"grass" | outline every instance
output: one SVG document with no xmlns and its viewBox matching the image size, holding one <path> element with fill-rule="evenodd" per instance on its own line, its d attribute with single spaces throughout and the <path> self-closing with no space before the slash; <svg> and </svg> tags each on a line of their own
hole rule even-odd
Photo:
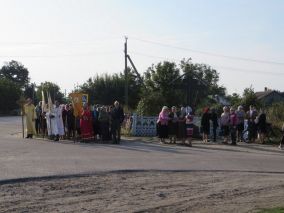
<svg viewBox="0 0 284 213">
<path fill-rule="evenodd" d="M 284 213 L 284 207 L 278 207 L 278 208 L 264 209 L 259 211 L 258 213 Z"/>
</svg>

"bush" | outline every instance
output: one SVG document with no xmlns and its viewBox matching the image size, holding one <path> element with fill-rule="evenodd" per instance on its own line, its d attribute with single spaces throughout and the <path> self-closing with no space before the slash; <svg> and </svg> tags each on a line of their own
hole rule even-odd
<svg viewBox="0 0 284 213">
<path fill-rule="evenodd" d="M 4 114 L 8 114 L 12 111 L 19 108 L 19 107 L 16 102 L 20 97 L 21 94 L 21 90 L 19 86 L 15 83 L 6 79 L 0 79 L 0 112 Z"/>
<path fill-rule="evenodd" d="M 276 103 L 274 104 L 270 107 L 268 107 L 267 112 L 267 120 L 272 123 L 273 126 L 277 128 L 281 129 L 284 122 L 284 104 L 283 102 L 281 103 Z"/>
<path fill-rule="evenodd" d="M 150 116 L 157 115 L 161 110 L 161 109 L 165 102 L 164 98 L 161 95 L 152 93 L 147 96 L 144 96 L 139 102 L 136 111 L 138 115 Z"/>
<path fill-rule="evenodd" d="M 284 103 L 276 103 L 271 106 L 267 108 L 267 112 L 266 113 L 268 122 L 271 123 L 271 126 L 273 134 L 273 138 L 269 138 L 270 141 L 277 143 L 279 143 L 280 140 L 282 136 L 281 129 L 284 122 Z"/>
</svg>

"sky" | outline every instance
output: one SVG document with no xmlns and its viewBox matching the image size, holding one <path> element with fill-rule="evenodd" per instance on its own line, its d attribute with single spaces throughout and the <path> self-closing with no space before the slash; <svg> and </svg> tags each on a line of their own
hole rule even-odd
<svg viewBox="0 0 284 213">
<path fill-rule="evenodd" d="M 142 74 L 153 64 L 166 60 L 178 63 L 184 58 L 191 58 L 192 63 L 204 63 L 219 71 L 220 84 L 227 88 L 228 94 L 237 93 L 242 94 L 244 88 L 252 86 L 255 91 L 263 91 L 264 87 L 284 91 L 283 81 L 284 77 L 284 1 L 278 0 L 157 0 L 0 0 L 0 67 L 7 61 L 16 60 L 22 63 L 30 72 L 31 82 L 38 84 L 45 81 L 51 81 L 57 83 L 63 91 L 70 91 L 90 78 L 98 74 L 123 72 L 124 68 L 124 37 L 128 36 L 128 51 L 138 70 Z"/>
</svg>

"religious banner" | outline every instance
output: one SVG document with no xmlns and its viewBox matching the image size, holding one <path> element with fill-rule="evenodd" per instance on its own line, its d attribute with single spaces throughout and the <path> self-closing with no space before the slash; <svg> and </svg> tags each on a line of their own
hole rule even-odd
<svg viewBox="0 0 284 213">
<path fill-rule="evenodd" d="M 88 103 L 88 94 L 82 94 L 82 102 L 83 104 Z"/>
<path fill-rule="evenodd" d="M 83 101 L 83 94 L 81 93 L 73 93 L 69 94 L 69 96 L 71 99 L 74 110 L 74 116 L 76 117 L 80 115 L 82 111 Z"/>
</svg>

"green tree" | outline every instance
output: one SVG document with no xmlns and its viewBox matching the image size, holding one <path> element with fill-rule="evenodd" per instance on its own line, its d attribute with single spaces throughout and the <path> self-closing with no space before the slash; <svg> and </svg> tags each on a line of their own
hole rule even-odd
<svg viewBox="0 0 284 213">
<path fill-rule="evenodd" d="M 249 88 L 245 88 L 243 93 L 242 100 L 242 104 L 245 109 L 248 110 L 250 105 L 256 106 L 256 107 L 260 106 L 260 103 L 258 101 L 253 88 L 252 87 L 251 85 Z"/>
<path fill-rule="evenodd" d="M 218 86 L 219 80 L 219 74 L 216 70 L 209 66 L 205 64 L 197 64 L 199 63 L 194 64 L 187 60 L 183 59 L 180 64 L 180 66 L 184 76 L 183 79 L 184 91 L 188 90 L 188 97 L 184 97 L 190 99 L 185 102 L 189 102 L 189 105 L 196 107 L 198 106 L 203 107 L 203 105 L 210 102 L 210 100 L 204 100 L 209 98 L 209 96 L 216 96 L 214 95 L 224 96 L 226 89 L 222 86 Z M 186 92 L 182 93 L 186 95 Z"/>
<path fill-rule="evenodd" d="M 19 107 L 16 103 L 19 98 L 20 98 L 21 92 L 21 88 L 15 83 L 6 79 L 0 79 L 0 112 L 3 113 L 8 113 L 12 111 L 10 110 L 18 109 Z"/>
<path fill-rule="evenodd" d="M 29 72 L 27 68 L 26 68 L 19 62 L 12 60 L 4 65 L 0 70 L 0 78 L 9 80 L 17 84 L 22 88 L 24 88 L 24 86 L 28 84 L 29 80 Z"/>
<path fill-rule="evenodd" d="M 121 73 L 117 74 L 107 75 L 109 74 L 102 75 L 98 75 L 92 78 L 89 78 L 84 84 L 80 86 L 80 90 L 78 91 L 89 94 L 90 103 L 110 105 L 116 100 L 123 104 L 124 104 L 125 96 L 124 92 L 125 84 L 125 78 L 124 74 Z M 141 87 L 141 83 L 135 74 L 132 69 L 128 69 L 129 74 L 128 75 L 128 81 L 129 89 L 128 87 L 129 99 L 129 106 L 131 109 L 135 109 L 140 99 Z"/>
<path fill-rule="evenodd" d="M 154 104 L 159 108 L 164 105 L 171 106 L 180 105 L 182 101 L 181 91 L 174 89 L 180 87 L 181 83 L 180 76 L 180 72 L 175 63 L 173 62 L 164 61 L 157 64 L 158 65 L 153 65 L 144 73 L 144 77 L 145 87 L 143 91 L 142 95 L 144 99 L 155 97 L 164 101 L 158 103 L 154 102 L 151 104 Z M 152 96 L 148 95 L 152 94 Z"/>
<path fill-rule="evenodd" d="M 24 96 L 25 98 L 29 98 L 33 99 L 34 103 L 36 103 L 40 100 L 37 97 L 36 93 L 36 89 L 37 87 L 35 83 L 31 83 L 33 84 L 29 84 L 25 85 L 24 90 Z"/>
<path fill-rule="evenodd" d="M 64 94 L 60 91 L 60 87 L 56 84 L 51 82 L 42 82 L 38 87 L 36 92 L 36 96 L 37 100 L 42 100 L 42 91 L 44 91 L 45 95 L 45 99 L 47 100 L 46 94 L 49 93 L 53 102 L 56 100 L 60 102 L 58 103 L 65 103 Z"/>
<path fill-rule="evenodd" d="M 232 106 L 237 107 L 237 106 L 242 104 L 242 99 L 240 95 L 236 93 L 231 94 L 233 95 L 229 95 L 225 97 L 228 99 Z"/>
</svg>

